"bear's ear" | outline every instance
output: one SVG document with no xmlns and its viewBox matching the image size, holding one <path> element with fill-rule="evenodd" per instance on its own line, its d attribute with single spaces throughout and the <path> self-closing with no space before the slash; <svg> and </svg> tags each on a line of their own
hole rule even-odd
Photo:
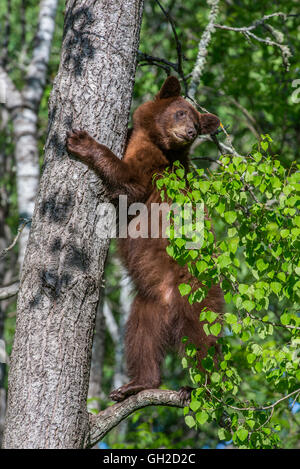
<svg viewBox="0 0 300 469">
<path fill-rule="evenodd" d="M 156 96 L 156 100 L 168 98 L 173 97 L 177 97 L 181 95 L 181 88 L 179 80 L 174 76 L 169 76 L 165 81 L 162 86 L 162 87 L 159 92 Z"/>
<path fill-rule="evenodd" d="M 204 135 L 205 134 L 213 134 L 218 128 L 220 124 L 220 121 L 218 117 L 213 114 L 208 113 L 202 114 L 199 113 L 200 125 L 200 134 Z"/>
</svg>

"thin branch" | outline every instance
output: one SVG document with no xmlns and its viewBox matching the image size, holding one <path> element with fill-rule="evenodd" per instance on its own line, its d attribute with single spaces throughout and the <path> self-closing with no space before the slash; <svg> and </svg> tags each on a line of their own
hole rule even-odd
<svg viewBox="0 0 300 469">
<path fill-rule="evenodd" d="M 218 24 L 214 24 L 214 27 L 219 29 L 238 32 L 242 33 L 248 40 L 253 39 L 258 42 L 263 43 L 267 45 L 279 48 L 281 52 L 283 62 L 287 71 L 289 68 L 289 59 L 291 55 L 291 51 L 287 45 L 282 44 L 283 39 L 283 35 L 272 27 L 266 23 L 270 18 L 278 16 L 282 17 L 285 21 L 288 16 L 281 12 L 277 12 L 269 15 L 266 15 L 262 18 L 256 21 L 251 25 L 247 27 L 234 27 L 223 25 Z M 265 27 L 272 35 L 276 40 L 275 42 L 268 38 L 265 39 L 258 36 L 252 32 L 256 28 L 261 25 Z"/>
<path fill-rule="evenodd" d="M 291 405 L 291 410 L 292 410 L 294 406 L 298 399 L 300 392 L 299 390 L 299 393 L 297 393 L 294 399 L 292 404 Z"/>
<path fill-rule="evenodd" d="M 4 257 L 7 253 L 9 251 L 15 246 L 18 241 L 21 234 L 26 225 L 31 222 L 31 219 L 27 220 L 25 220 L 19 228 L 16 236 L 11 244 L 1 252 L 0 253 L 0 259 Z"/>
<path fill-rule="evenodd" d="M 289 325 L 285 325 L 278 323 L 273 323 L 270 321 L 265 321 L 261 319 L 256 317 L 249 313 L 247 313 L 247 316 L 254 320 L 256 320 L 261 322 L 264 324 L 268 324 L 274 327 L 280 327 L 285 329 L 300 330 L 300 327 L 298 326 Z"/>
<path fill-rule="evenodd" d="M 218 165 L 223 166 L 224 166 L 221 162 L 216 159 L 208 157 L 192 157 L 191 160 L 194 161 L 194 160 L 199 161 L 197 160 L 202 161 L 207 161 L 218 164 Z"/>
<path fill-rule="evenodd" d="M 87 447 L 92 447 L 105 436 L 108 432 L 119 424 L 123 420 L 137 410 L 153 405 L 158 406 L 166 406 L 183 408 L 187 403 L 182 402 L 179 392 L 168 390 L 150 389 L 142 391 L 135 395 L 129 397 L 123 401 L 115 404 L 102 411 L 97 415 L 89 414 L 90 430 L 86 444 Z"/>
<path fill-rule="evenodd" d="M 185 94 L 188 94 L 188 87 L 185 75 L 183 69 L 183 59 L 182 46 L 177 33 L 175 23 L 168 11 L 166 11 L 159 1 L 160 0 L 156 0 L 156 2 L 168 20 L 171 26 L 173 33 L 176 45 L 177 57 L 177 72 L 182 79 L 184 86 L 185 90 Z"/>
<path fill-rule="evenodd" d="M 239 27 L 233 27 L 217 24 L 214 25 L 216 28 L 240 32 L 251 31 L 255 29 L 259 26 L 262 25 L 271 18 L 281 16 L 285 21 L 287 17 L 286 13 L 281 12 L 277 12 L 269 15 L 265 15 L 262 19 L 257 20 L 251 25 L 247 27 L 243 27 L 237 28 Z"/>
<path fill-rule="evenodd" d="M 234 410 L 241 411 L 263 411 L 273 409 L 280 403 L 294 395 L 298 393 L 299 395 L 300 391 L 300 388 L 279 399 L 272 404 L 266 406 L 256 407 L 239 407 L 231 405 L 228 404 L 223 402 L 222 399 L 216 397 L 210 390 L 206 385 L 202 385 L 211 396 L 213 398 L 226 407 L 228 407 Z"/>
<path fill-rule="evenodd" d="M 22 96 L 20 92 L 16 87 L 12 80 L 10 78 L 5 69 L 0 65 L 0 86 L 5 86 L 5 102 L 3 103 L 7 110 L 11 112 L 15 109 L 23 106 Z"/>
<path fill-rule="evenodd" d="M 145 53 L 139 51 L 137 57 L 137 61 L 138 59 L 139 66 L 150 65 L 154 65 L 158 67 L 160 67 L 164 69 L 167 75 L 170 75 L 170 70 L 172 69 L 176 72 L 178 73 L 178 68 L 177 63 L 171 62 L 166 60 L 162 58 L 151 56 Z"/>
<path fill-rule="evenodd" d="M 258 140 L 260 140 L 260 134 L 262 134 L 263 133 L 259 126 L 259 125 L 255 119 L 245 107 L 239 102 L 234 98 L 231 96 L 226 94 L 223 90 L 219 89 L 217 90 L 211 87 L 207 86 L 203 86 L 202 88 L 201 86 L 201 93 L 202 91 L 206 91 L 209 93 L 216 94 L 220 96 L 224 97 L 236 106 L 243 114 L 246 118 L 247 122 L 247 124 L 250 130 L 256 138 Z"/>
<path fill-rule="evenodd" d="M 18 295 L 17 294 L 19 290 L 19 282 L 16 282 L 10 285 L 1 287 L 0 290 L 0 301 L 2 300 L 6 300 L 16 295 Z"/>
</svg>

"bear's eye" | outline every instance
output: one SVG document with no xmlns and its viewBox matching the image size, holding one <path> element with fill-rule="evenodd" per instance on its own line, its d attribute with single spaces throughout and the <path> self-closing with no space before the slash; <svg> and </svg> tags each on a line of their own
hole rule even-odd
<svg viewBox="0 0 300 469">
<path fill-rule="evenodd" d="M 185 116 L 186 112 L 182 110 L 180 110 L 176 112 L 176 117 L 181 118 Z"/>
</svg>

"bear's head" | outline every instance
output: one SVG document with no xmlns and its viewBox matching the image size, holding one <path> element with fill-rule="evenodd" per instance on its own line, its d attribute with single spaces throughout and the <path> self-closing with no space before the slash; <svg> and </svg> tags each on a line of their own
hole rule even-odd
<svg viewBox="0 0 300 469">
<path fill-rule="evenodd" d="M 133 118 L 134 128 L 142 128 L 150 137 L 152 141 L 164 150 L 174 150 L 187 149 L 199 134 L 211 134 L 216 131 L 220 124 L 218 117 L 212 114 L 208 113 L 201 114 L 186 100 L 181 95 L 181 87 L 177 78 L 173 76 L 169 76 L 165 81 L 155 99 L 141 105 L 135 112 Z"/>
</svg>

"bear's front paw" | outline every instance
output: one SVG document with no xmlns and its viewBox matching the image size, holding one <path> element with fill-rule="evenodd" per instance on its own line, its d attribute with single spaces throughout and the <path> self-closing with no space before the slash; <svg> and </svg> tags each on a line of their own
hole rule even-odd
<svg viewBox="0 0 300 469">
<path fill-rule="evenodd" d="M 93 154 L 97 143 L 86 131 L 82 130 L 73 130 L 67 133 L 67 140 L 66 144 L 67 146 L 67 150 L 71 153 L 76 156 L 84 162 L 90 164 L 93 160 Z"/>
</svg>

